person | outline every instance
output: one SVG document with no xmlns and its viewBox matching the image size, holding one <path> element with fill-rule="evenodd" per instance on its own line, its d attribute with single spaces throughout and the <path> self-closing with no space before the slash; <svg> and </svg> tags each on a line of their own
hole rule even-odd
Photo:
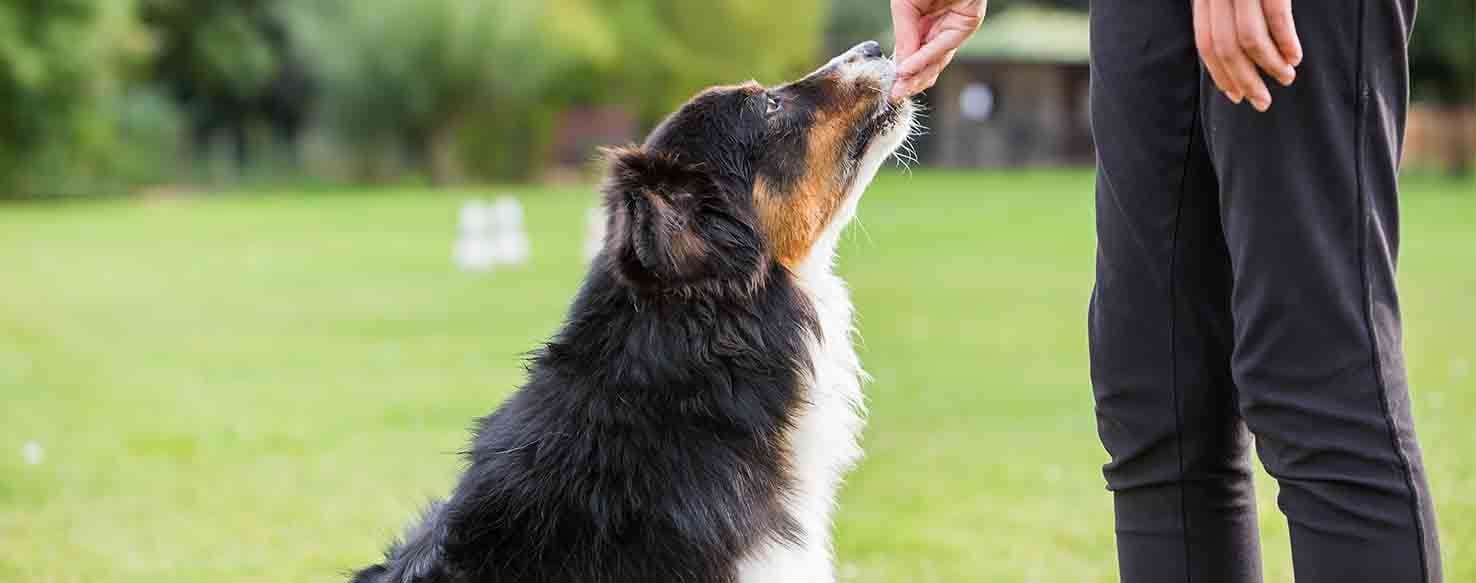
<svg viewBox="0 0 1476 583">
<path fill-rule="evenodd" d="M 1232 0 L 1095 0 L 1091 6 L 1091 112 L 1098 159 L 1096 281 L 1089 312 L 1090 363 L 1099 435 L 1111 458 L 1103 471 L 1114 501 L 1120 574 L 1125 583 L 1244 583 L 1262 580 L 1249 448 L 1251 443 L 1280 487 L 1279 505 L 1290 525 L 1295 577 L 1301 583 L 1434 583 L 1443 580 L 1434 513 L 1410 412 L 1394 274 L 1398 244 L 1397 175 L 1407 102 L 1407 51 L 1415 0 Z M 985 16 L 983 0 L 892 0 L 899 76 L 896 95 L 909 95 L 927 88 Z"/>
</svg>

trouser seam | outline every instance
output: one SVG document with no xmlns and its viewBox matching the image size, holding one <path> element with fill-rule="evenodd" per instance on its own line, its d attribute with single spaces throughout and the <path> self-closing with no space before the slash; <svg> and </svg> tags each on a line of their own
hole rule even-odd
<svg viewBox="0 0 1476 583">
<path fill-rule="evenodd" d="M 1366 85 L 1367 0 L 1360 0 L 1358 8 L 1358 45 L 1353 127 L 1354 131 L 1354 165 L 1359 226 L 1357 230 L 1358 254 L 1363 296 L 1363 317 L 1370 347 L 1370 358 L 1380 407 L 1389 435 L 1390 443 L 1399 462 L 1401 474 L 1409 495 L 1409 507 L 1417 538 L 1416 547 L 1421 573 L 1421 580 L 1430 582 L 1430 572 L 1425 545 L 1426 528 L 1421 517 L 1419 494 L 1414 479 L 1412 465 L 1403 448 L 1388 399 L 1388 387 L 1383 374 L 1383 364 L 1380 354 L 1378 333 L 1373 317 L 1374 300 L 1369 261 L 1370 201 L 1366 189 L 1365 172 L 1368 93 Z"/>
<path fill-rule="evenodd" d="M 1169 340 L 1169 377 L 1175 421 L 1175 450 L 1178 466 L 1176 478 L 1179 496 L 1180 525 L 1183 530 L 1183 546 L 1186 583 L 1193 583 L 1193 574 L 1188 512 L 1183 440 L 1184 426 L 1180 389 L 1177 373 L 1177 315 L 1179 235 L 1183 222 L 1183 210 L 1192 158 L 1195 137 L 1199 124 L 1198 106 L 1200 89 L 1196 85 L 1196 94 L 1187 136 L 1177 200 L 1175 205 L 1174 224 L 1171 240 L 1168 278 Z"/>
</svg>

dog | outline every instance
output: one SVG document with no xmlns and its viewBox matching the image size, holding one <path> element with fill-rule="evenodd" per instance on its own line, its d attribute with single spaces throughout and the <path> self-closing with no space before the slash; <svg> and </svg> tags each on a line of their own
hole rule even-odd
<svg viewBox="0 0 1476 583">
<path fill-rule="evenodd" d="M 896 69 L 874 41 L 857 46 L 798 81 L 771 88 L 752 83 L 706 89 L 657 126 L 642 145 L 608 150 L 609 174 L 601 189 L 607 222 L 605 245 L 594 260 L 560 331 L 531 357 L 527 382 L 477 427 L 464 472 L 449 499 L 432 505 L 381 563 L 355 573 L 354 583 L 826 583 L 834 581 L 830 519 L 841 478 L 862 454 L 858 439 L 864 423 L 861 368 L 851 342 L 853 311 L 844 282 L 831 271 L 838 240 L 875 172 L 912 134 L 915 105 L 889 96 Z"/>
</svg>

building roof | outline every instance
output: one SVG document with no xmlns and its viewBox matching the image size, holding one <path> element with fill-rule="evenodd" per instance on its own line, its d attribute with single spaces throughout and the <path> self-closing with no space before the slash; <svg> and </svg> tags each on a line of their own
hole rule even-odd
<svg viewBox="0 0 1476 583">
<path fill-rule="evenodd" d="M 996 16 L 986 18 L 980 31 L 962 46 L 955 57 L 962 62 L 1008 61 L 1013 62 L 1072 64 L 1086 64 L 1089 59 L 1089 19 L 1086 13 L 1030 7 L 1020 7 L 1004 11 Z"/>
</svg>

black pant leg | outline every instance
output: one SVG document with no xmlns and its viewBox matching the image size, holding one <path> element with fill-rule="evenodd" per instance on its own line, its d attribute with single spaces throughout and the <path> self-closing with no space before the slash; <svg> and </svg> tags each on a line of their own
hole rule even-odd
<svg viewBox="0 0 1476 583">
<path fill-rule="evenodd" d="M 1428 583 L 1442 580 L 1433 512 L 1412 424 L 1401 349 L 1399 311 L 1394 282 L 1398 235 L 1396 174 L 1407 99 L 1406 47 L 1413 14 L 1413 0 L 1297 0 L 1293 6 L 1306 57 L 1293 87 L 1272 89 L 1274 103 L 1268 114 L 1233 105 L 1204 81 L 1204 118 L 1221 190 L 1221 212 L 1233 267 L 1234 373 L 1243 415 L 1253 432 L 1262 461 L 1280 484 L 1279 504 L 1290 522 L 1296 575 L 1298 583 Z"/>
<path fill-rule="evenodd" d="M 1199 65 L 1193 42 L 1190 3 L 1184 0 L 1099 0 L 1092 5 L 1092 117 L 1099 155 L 1097 197 L 1098 245 L 1097 279 L 1091 303 L 1090 332 L 1092 374 L 1100 436 L 1112 459 L 1103 471 L 1114 496 L 1120 569 L 1124 583 L 1250 583 L 1260 581 L 1259 547 L 1246 431 L 1238 416 L 1231 374 L 1230 264 L 1219 221 L 1217 189 L 1199 123 Z"/>
</svg>

